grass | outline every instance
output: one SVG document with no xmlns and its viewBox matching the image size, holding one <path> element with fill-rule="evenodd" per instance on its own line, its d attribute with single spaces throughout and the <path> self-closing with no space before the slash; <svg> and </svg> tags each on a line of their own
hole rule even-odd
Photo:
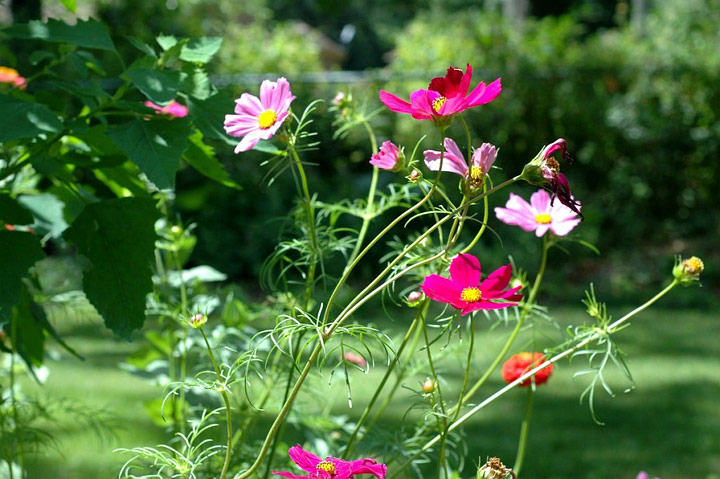
<svg viewBox="0 0 720 479">
<path fill-rule="evenodd" d="M 627 394 L 621 392 L 627 385 L 620 375 L 611 374 L 609 380 L 619 393 L 614 399 L 600 393 L 595 409 L 604 426 L 593 423 L 587 405 L 577 401 L 584 387 L 583 379 L 573 380 L 573 372 L 583 367 L 580 359 L 559 364 L 548 384 L 537 389 L 523 477 L 529 479 L 634 478 L 641 469 L 665 479 L 720 479 L 720 358 L 717 353 L 720 335 L 715 312 L 665 310 L 656 308 L 635 317 L 631 327 L 617 334 L 617 340 L 629 358 L 628 362 L 635 379 L 635 388 Z M 31 387 L 33 393 L 65 398 L 111 412 L 120 427 L 113 438 L 102 440 L 69 416 L 47 426 L 57 441 L 56 448 L 46 449 L 29 459 L 28 469 L 30 478 L 77 479 L 115 478 L 123 457 L 111 451 L 115 448 L 157 444 L 167 440 L 164 431 L 150 420 L 142 403 L 161 397 L 161 390 L 117 367 L 119 362 L 135 347 L 95 328 L 82 328 L 65 331 L 66 340 L 87 358 L 84 362 L 60 354 L 46 362 L 51 374 L 44 388 Z M 474 416 L 464 429 L 467 455 L 462 477 L 475 477 L 475 465 L 489 456 L 499 456 L 509 465 L 513 464 L 526 392 L 515 389 Z M 354 407 L 349 410 L 344 381 L 336 377 L 328 387 L 328 378 L 313 381 L 312 395 L 332 399 L 331 413 L 358 417 L 373 390 L 372 386 L 383 374 L 383 367 L 378 365 L 366 376 L 360 371 L 350 372 Z M 407 379 L 381 421 L 395 431 L 417 420 L 417 414 L 405 415 L 409 406 L 420 398 L 410 390 L 417 391 L 427 372 L 423 371 Z M 487 363 L 500 348 L 506 333 L 504 326 L 490 331 L 487 321 L 478 321 L 474 372 Z M 456 394 L 460 378 L 456 373 L 465 342 L 456 354 L 451 354 L 438 365 L 449 398 Z M 562 324 L 576 324 L 584 320 L 580 309 L 560 309 L 552 311 Z M 475 403 L 503 386 L 498 373 L 474 398 Z M 530 338 L 530 331 L 519 340 L 518 348 Z M 546 330 L 558 338 L 563 330 Z"/>
</svg>

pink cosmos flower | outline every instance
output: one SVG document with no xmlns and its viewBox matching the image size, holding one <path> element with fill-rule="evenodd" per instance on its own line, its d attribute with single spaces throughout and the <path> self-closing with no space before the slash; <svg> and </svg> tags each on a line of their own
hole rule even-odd
<svg viewBox="0 0 720 479">
<path fill-rule="evenodd" d="M 468 95 L 472 74 L 472 68 L 468 63 L 464 74 L 461 69 L 453 67 L 448 68 L 445 77 L 438 77 L 431 80 L 428 89 L 421 89 L 414 92 L 410 95 L 410 102 L 401 99 L 383 90 L 380 91 L 380 99 L 390 110 L 399 113 L 410 114 L 413 118 L 421 120 L 435 120 L 442 117 L 448 117 L 473 107 L 488 103 L 495 99 L 501 91 L 501 79 L 499 78 L 486 86 L 484 82 L 480 82 Z"/>
<path fill-rule="evenodd" d="M 474 150 L 471 161 L 472 167 L 468 170 L 468 165 L 461 151 L 455 141 L 450 138 L 446 138 L 444 142 L 445 150 L 444 158 L 442 164 L 442 171 L 451 172 L 465 177 L 469 174 L 473 185 L 477 187 L 482 186 L 482 181 L 484 177 L 489 171 L 497 156 L 497 148 L 489 143 L 483 143 L 480 148 Z M 424 155 L 425 162 L 430 171 L 438 171 L 440 166 L 441 152 L 433 150 L 425 150 Z"/>
<path fill-rule="evenodd" d="M 20 76 L 17 70 L 4 66 L 0 66 L 0 83 L 6 83 L 23 90 L 27 87 L 27 83 L 26 78 Z"/>
<path fill-rule="evenodd" d="M 323 460 L 314 454 L 310 452 L 303 450 L 300 445 L 295 445 L 289 449 L 289 456 L 302 470 L 308 473 L 307 475 L 297 475 L 283 471 L 272 471 L 273 474 L 292 479 L 351 479 L 354 475 L 363 474 L 372 474 L 378 479 L 384 479 L 387 471 L 386 465 L 378 463 L 372 459 L 367 458 L 354 461 L 347 461 L 333 457 L 328 457 Z"/>
<path fill-rule="evenodd" d="M 530 204 L 519 196 L 511 193 L 505 208 L 497 207 L 495 211 L 497 218 L 504 223 L 521 227 L 524 231 L 535 231 L 536 237 L 541 237 L 549 230 L 557 236 L 565 236 L 581 221 L 576 212 L 561 203 L 553 203 L 548 192 L 541 189 L 531 195 Z M 581 206 L 579 202 L 575 202 L 577 209 Z"/>
<path fill-rule="evenodd" d="M 290 105 L 296 97 L 290 92 L 290 83 L 282 76 L 275 83 L 265 79 L 260 86 L 260 98 L 248 93 L 243 93 L 240 98 L 236 100 L 235 114 L 229 114 L 225 116 L 224 129 L 230 136 L 243 138 L 235 149 L 235 153 L 247 151 L 253 148 L 260 139 L 267 140 L 275 134 L 289 114 Z"/>
<path fill-rule="evenodd" d="M 399 147 L 390 141 L 383 142 L 379 151 L 371 156 L 370 164 L 371 164 L 384 170 L 393 170 L 403 165 L 402 158 L 403 160 L 403 154 Z"/>
<path fill-rule="evenodd" d="M 155 110 L 157 114 L 162 114 L 167 115 L 174 118 L 182 118 L 188 115 L 188 108 L 172 99 L 167 105 L 163 106 L 157 105 L 150 101 L 146 101 L 144 105 Z"/>
<path fill-rule="evenodd" d="M 462 315 L 478 310 L 499 309 L 516 305 L 518 301 L 522 299 L 522 295 L 516 293 L 522 286 L 503 291 L 508 286 L 512 273 L 512 268 L 510 264 L 504 266 L 491 273 L 484 281 L 480 282 L 481 276 L 481 268 L 479 260 L 474 255 L 460 254 L 452 260 L 450 267 L 450 279 L 437 275 L 428 275 L 421 286 L 424 293 L 430 298 L 437 301 L 447 303 L 462 311 Z M 503 299 L 512 302 L 494 302 Z"/>
</svg>

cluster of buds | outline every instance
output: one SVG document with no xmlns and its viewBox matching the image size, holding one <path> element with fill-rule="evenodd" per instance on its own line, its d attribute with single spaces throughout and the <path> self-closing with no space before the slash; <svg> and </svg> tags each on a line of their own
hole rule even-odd
<svg viewBox="0 0 720 479">
<path fill-rule="evenodd" d="M 673 269 L 673 277 L 682 284 L 687 286 L 699 280 L 700 275 L 704 269 L 704 264 L 702 260 L 694 256 L 684 260 L 683 261 L 679 255 L 676 259 L 675 265 Z"/>
<path fill-rule="evenodd" d="M 498 457 L 491 457 L 484 465 L 478 469 L 477 475 L 477 479 L 505 479 L 510 474 L 514 479 L 515 475 L 511 469 L 505 466 Z"/>
</svg>

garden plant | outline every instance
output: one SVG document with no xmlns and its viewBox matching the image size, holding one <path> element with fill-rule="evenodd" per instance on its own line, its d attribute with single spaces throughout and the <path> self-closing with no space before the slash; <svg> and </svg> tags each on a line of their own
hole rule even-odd
<svg viewBox="0 0 720 479">
<path fill-rule="evenodd" d="M 632 376 L 615 336 L 629 326 L 629 320 L 679 286 L 696 285 L 705 265 L 698 257 L 676 258 L 664 288 L 618 318 L 612 318 L 590 283 L 584 301 L 588 320 L 549 337 L 540 328 L 556 321 L 541 301 L 549 256 L 595 247 L 583 239 L 583 191 L 572 188 L 573 139 L 549 137 L 518 172 L 503 165 L 503 145 L 470 128 L 468 118 L 491 111 L 503 90 L 502 78 L 476 78 L 471 64 L 451 66 L 416 91 L 378 91 L 378 97 L 359 100 L 349 91 L 303 104 L 294 95 L 291 80 L 271 76 L 235 99 L 214 87 L 205 67 L 222 47 L 222 38 L 158 36 L 152 45 L 130 36 L 125 40 L 137 53 L 130 64 L 119 53 L 105 25 L 92 19 L 71 25 L 52 20 L 11 26 L 2 34 L 35 45 L 29 73 L 0 67 L 0 322 L 1 326 L 0 477 L 25 478 L 25 457 L 47 440 L 35 423 L 69 407 L 40 403 L 24 395 L 17 376 L 27 372 L 41 382 L 46 340 L 52 339 L 72 355 L 79 355 L 55 330 L 52 320 L 58 309 L 91 305 L 114 333 L 127 339 L 142 336 L 142 348 L 125 366 L 165 385 L 165 394 L 155 403 L 154 416 L 169 429 L 166 445 L 129 444 L 117 451 L 127 462 L 106 477 L 138 478 L 237 479 L 273 476 L 321 479 L 432 477 L 443 479 L 470 476 L 489 479 L 535 477 L 522 463 L 532 452 L 533 400 L 569 360 L 584 361 L 582 401 L 589 405 L 589 417 L 600 423 L 594 400 L 599 393 L 615 394 L 606 377 L 615 368 L 632 384 Z M 237 299 L 234 289 L 214 287 L 226 277 L 211 266 L 187 267 L 196 241 L 195 225 L 184 223 L 175 209 L 177 171 L 188 168 L 244 195 L 215 155 L 218 148 L 234 152 L 239 163 L 250 149 L 265 153 L 265 193 L 271 195 L 279 177 L 291 177 L 297 193 L 283 221 L 273 253 L 263 263 L 262 282 L 269 299 L 251 304 Z M 314 129 L 320 115 L 330 115 L 335 138 L 364 134 L 372 152 L 365 165 L 372 177 L 364 197 L 328 201 L 316 194 L 308 170 L 325 168 L 303 158 L 307 151 L 333 155 Z M 525 388 L 525 409 L 518 412 L 517 431 L 502 431 L 518 441 L 515 457 L 467 457 L 463 426 L 480 412 L 491 409 L 515 388 Z M 534 237 L 541 251 L 531 264 L 516 264 L 511 250 L 502 265 L 483 258 L 484 241 L 503 242 L 495 227 L 501 223 L 517 227 L 513 234 Z M 53 295 L 44 272 L 61 254 L 71 258 L 82 281 L 82 294 Z M 393 115 L 409 115 L 427 131 L 408 145 L 376 134 L 376 121 Z M 331 414 L 326 383 L 341 382 L 347 394 L 347 407 L 362 410 L 358 420 Z M 362 314 L 363 308 L 380 304 L 384 315 L 403 330 L 398 338 Z M 401 429 L 386 427 L 382 417 L 397 402 L 406 410 Z M 503 343 L 497 350 L 475 339 L 480 330 L 502 331 Z M 381 257 L 381 267 L 369 280 L 356 274 L 370 257 Z M 102 429 L 102 417 L 78 407 L 78 420 Z M 492 377 L 502 377 L 506 385 L 496 390 L 489 388 Z M 520 184 L 534 185 L 532 195 L 516 193 Z M 359 389 L 368 392 L 368 401 L 352 400 Z M 427 379 L 409 384 L 408 380 L 420 370 Z M 505 206 L 490 208 L 489 198 L 494 195 Z M 478 352 L 489 358 L 478 367 Z"/>
</svg>

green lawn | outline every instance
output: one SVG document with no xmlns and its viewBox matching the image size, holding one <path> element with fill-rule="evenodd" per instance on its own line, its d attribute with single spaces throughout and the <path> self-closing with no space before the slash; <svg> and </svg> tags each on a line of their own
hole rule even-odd
<svg viewBox="0 0 720 479">
<path fill-rule="evenodd" d="M 634 478 L 641 469 L 666 479 L 701 479 L 720 478 L 720 347 L 720 331 L 717 312 L 654 309 L 636 316 L 631 327 L 615 336 L 626 353 L 637 386 L 625 395 L 620 375 L 609 376 L 619 393 L 614 399 L 602 393 L 596 403 L 596 411 L 604 426 L 593 423 L 586 404 L 580 405 L 578 399 L 583 387 L 581 380 L 573 380 L 573 372 L 583 365 L 580 361 L 559 364 L 548 384 L 538 389 L 523 476 L 528 479 Z M 134 345 L 118 340 L 98 328 L 79 327 L 65 332 L 66 340 L 87 358 L 84 363 L 63 354 L 47 361 L 51 373 L 43 390 L 32 388 L 36 393 L 60 396 L 110 411 L 120 426 L 114 438 L 103 441 L 72 418 L 47 426 L 58 442 L 55 449 L 47 449 L 29 460 L 30 478 L 75 479 L 115 478 L 124 457 L 112 452 L 114 448 L 156 444 L 165 441 L 164 431 L 150 421 L 142 403 L 161 396 L 159 389 L 117 367 Z M 525 390 L 514 390 L 476 415 L 464 429 L 468 451 L 463 477 L 474 477 L 474 466 L 478 457 L 499 456 L 512 466 L 524 403 Z M 342 379 L 336 379 L 330 387 L 326 379 L 313 381 L 315 395 L 335 398 L 332 413 L 359 416 L 373 389 L 365 386 L 382 377 L 382 367 L 377 367 L 366 376 L 358 370 L 351 373 L 354 407 L 349 409 Z M 475 354 L 478 372 L 501 346 L 506 331 L 501 327 L 490 332 L 487 321 L 478 321 Z M 401 389 L 382 420 L 385 425 L 400 429 L 408 406 L 418 399 L 408 389 Z M 453 394 L 460 378 L 454 375 L 459 359 L 451 356 L 439 365 L 448 396 Z M 580 309 L 552 310 L 563 325 L 583 321 Z M 476 402 L 503 386 L 497 371 L 492 381 L 477 393 Z M 422 372 L 404 383 L 415 390 L 424 376 Z M 416 416 L 409 415 L 404 421 L 414 421 Z M 551 333 L 560 338 L 562 330 Z"/>
</svg>

